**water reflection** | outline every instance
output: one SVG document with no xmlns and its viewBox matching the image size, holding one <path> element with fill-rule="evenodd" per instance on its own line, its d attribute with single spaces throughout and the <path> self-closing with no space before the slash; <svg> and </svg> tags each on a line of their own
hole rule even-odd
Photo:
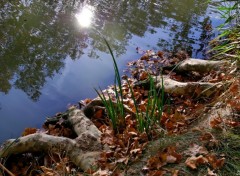
<svg viewBox="0 0 240 176">
<path fill-rule="evenodd" d="M 85 6 L 81 9 L 80 10 L 79 12 L 75 14 L 75 16 L 77 20 L 81 27 L 89 27 L 92 22 L 92 18 L 94 17 L 94 7 L 87 5 Z"/>
<path fill-rule="evenodd" d="M 111 69 L 112 65 L 106 58 L 109 56 L 107 47 L 103 41 L 102 37 L 106 38 L 110 44 L 115 55 L 122 61 L 118 59 L 120 71 L 127 59 L 135 59 L 139 56 L 135 53 L 135 48 L 162 50 L 164 49 L 173 50 L 183 49 L 192 52 L 192 57 L 205 57 L 204 52 L 204 48 L 208 41 L 212 37 L 212 33 L 207 27 L 213 25 L 218 25 L 213 13 L 209 18 L 209 14 L 208 4 L 200 0 L 170 0 L 166 1 L 158 0 L 124 0 L 120 1 L 112 0 L 61 0 L 57 1 L 53 0 L 24 0 L 16 1 L 0 0 L 0 96 L 2 107 L 0 113 L 1 121 L 5 123 L 0 124 L 1 135 L 8 129 L 10 131 L 9 124 L 14 123 L 19 116 L 26 118 L 20 122 L 24 126 L 31 126 L 32 120 L 27 119 L 27 117 L 43 116 L 51 115 L 60 110 L 64 110 L 68 102 L 75 102 L 81 98 L 89 97 L 94 91 L 92 88 L 102 84 L 101 80 L 104 80 L 104 86 L 113 82 Z M 85 5 L 94 9 L 94 18 L 92 18 L 91 29 L 85 28 L 80 28 L 75 16 Z M 93 87 L 93 78 L 99 81 Z M 103 36 L 101 36 L 93 31 L 98 31 Z M 37 124 L 42 124 L 38 120 Z"/>
<path fill-rule="evenodd" d="M 75 23 L 74 15 L 82 8 L 83 15 L 75 15 L 79 18 L 84 17 L 79 21 L 86 23 L 82 25 L 89 25 L 92 17 L 92 9 L 95 8 L 95 17 L 92 28 L 100 32 L 109 42 L 116 55 L 118 56 L 126 52 L 126 48 L 130 43 L 135 35 L 143 38 L 149 34 L 159 34 L 158 41 L 156 44 L 149 42 L 149 43 L 159 47 L 158 49 L 167 49 L 171 50 L 184 49 L 194 53 L 192 55 L 198 55 L 202 47 L 202 42 L 208 37 L 205 28 L 206 25 L 211 25 L 209 18 L 205 15 L 208 5 L 201 0 L 171 0 L 167 1 L 155 0 L 126 0 L 122 1 L 106 0 L 90 0 L 88 6 L 84 6 L 87 2 L 66 0 L 64 1 L 48 1 L 34 0 L 10 1 L 4 0 L 0 2 L 1 25 L 0 38 L 1 42 L 0 61 L 0 92 L 8 93 L 12 86 L 25 92 L 32 100 L 37 100 L 41 94 L 41 89 L 44 85 L 47 77 L 52 77 L 64 67 L 64 59 L 69 56 L 73 59 L 80 58 L 88 47 L 88 57 L 99 58 L 98 51 L 108 52 L 106 45 L 102 42 L 101 38 L 98 34 L 91 31 L 86 32 Z"/>
</svg>

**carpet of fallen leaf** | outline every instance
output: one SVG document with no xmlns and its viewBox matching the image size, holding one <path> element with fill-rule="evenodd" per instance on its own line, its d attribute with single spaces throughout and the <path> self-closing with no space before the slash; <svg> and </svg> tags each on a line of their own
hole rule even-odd
<svg viewBox="0 0 240 176">
<path fill-rule="evenodd" d="M 206 113 L 206 106 L 217 100 L 223 92 L 218 92 L 212 97 L 199 98 L 200 90 L 196 90 L 195 95 L 184 95 L 180 96 L 165 94 L 164 97 L 165 101 L 164 110 L 161 117 L 151 129 L 150 133 L 140 133 L 137 129 L 137 123 L 136 118 L 129 114 L 126 115 L 124 124 L 119 123 L 120 127 L 118 132 L 114 132 L 104 109 L 100 109 L 95 112 L 91 119 L 103 134 L 101 138 L 102 144 L 108 144 L 109 150 L 102 153 L 98 162 L 99 170 L 90 170 L 84 173 L 71 163 L 63 153 L 37 153 L 33 154 L 29 153 L 15 156 L 10 156 L 3 165 L 15 175 L 45 175 L 49 176 L 56 175 L 97 175 L 101 176 L 114 175 L 118 176 L 125 175 L 143 175 L 152 176 L 171 175 L 175 176 L 182 175 L 197 175 L 199 167 L 205 166 L 207 175 L 212 176 L 217 175 L 217 171 L 223 167 L 225 163 L 225 156 L 223 152 L 220 156 L 212 151 L 211 148 L 218 145 L 219 141 L 211 131 L 198 126 L 202 113 Z M 240 111 L 240 80 L 229 75 L 225 70 L 213 71 L 209 73 L 201 74 L 196 72 L 182 73 L 175 73 L 173 69 L 176 64 L 183 60 L 188 58 L 187 54 L 181 51 L 176 54 L 165 52 L 144 51 L 138 48 L 136 51 L 143 55 L 137 60 L 127 63 L 126 75 L 122 75 L 122 84 L 124 100 L 123 103 L 136 112 L 127 82 L 127 78 L 132 85 L 137 82 L 147 79 L 149 74 L 153 75 L 168 74 L 172 79 L 183 82 L 194 81 L 201 81 L 216 82 L 228 80 L 234 80 L 228 91 L 228 99 L 226 102 L 238 115 Z M 74 139 L 76 136 L 66 120 L 67 115 L 67 111 L 64 113 L 57 113 L 54 117 L 47 119 L 41 131 L 50 135 L 63 136 Z M 149 144 L 167 137 L 182 135 L 186 133 L 199 133 L 192 141 L 177 142 L 163 148 L 155 146 L 154 153 L 148 152 L 149 148 Z M 239 130 L 240 126 L 240 121 L 239 116 L 234 116 L 230 119 L 225 119 L 219 115 L 210 121 L 209 126 L 213 129 L 221 129 L 226 128 Z M 146 111 L 148 94 L 148 86 L 134 86 L 133 89 L 136 100 L 139 104 L 139 108 L 142 112 Z M 23 136 L 40 131 L 33 128 L 28 128 L 23 132 Z M 81 104 L 88 104 L 92 99 L 81 100 Z M 112 85 L 106 91 L 114 93 Z"/>
</svg>

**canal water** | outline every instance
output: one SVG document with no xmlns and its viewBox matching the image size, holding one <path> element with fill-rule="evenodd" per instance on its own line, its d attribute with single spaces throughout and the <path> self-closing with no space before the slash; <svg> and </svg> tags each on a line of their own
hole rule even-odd
<svg viewBox="0 0 240 176">
<path fill-rule="evenodd" d="M 216 12 L 217 3 L 208 4 L 203 0 L 91 0 L 21 0 L 15 1 L 1 0 L 0 5 L 0 143 L 6 139 L 18 137 L 26 127 L 33 127 L 40 128 L 46 117 L 52 116 L 58 112 L 65 111 L 68 106 L 86 98 L 94 98 L 96 94 L 94 88 L 100 87 L 104 88 L 113 83 L 113 77 L 114 73 L 112 61 L 106 45 L 103 41 L 102 36 L 107 39 L 117 59 L 120 70 L 124 70 L 126 63 L 141 56 L 135 51 L 137 47 L 143 50 L 169 50 L 173 51 L 184 50 L 188 52 L 191 57 L 206 59 L 206 48 L 208 41 L 217 35 L 217 30 L 211 30 L 223 22 Z M 86 7 L 87 13 L 81 14 Z M 80 22 L 86 22 L 81 27 Z"/>
</svg>

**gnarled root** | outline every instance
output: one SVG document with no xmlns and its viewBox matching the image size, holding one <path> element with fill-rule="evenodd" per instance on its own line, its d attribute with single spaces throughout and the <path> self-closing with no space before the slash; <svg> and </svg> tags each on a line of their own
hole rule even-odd
<svg viewBox="0 0 240 176">
<path fill-rule="evenodd" d="M 42 133 L 37 133 L 18 138 L 19 139 L 13 139 L 7 140 L 4 144 L 0 149 L 0 157 L 6 157 L 13 154 L 18 154 L 30 152 L 37 152 L 46 151 L 44 152 L 52 151 L 52 152 L 61 150 L 65 152 L 72 162 L 84 170 L 90 169 L 98 159 L 99 155 L 102 150 L 102 146 L 100 141 L 101 133 L 97 128 L 84 114 L 81 110 L 75 109 L 69 115 L 69 120 L 72 124 L 75 131 L 78 136 L 76 139 L 70 139 L 65 137 L 61 137 L 49 135 Z"/>
<path fill-rule="evenodd" d="M 212 70 L 217 70 L 222 67 L 229 65 L 229 62 L 225 61 L 214 61 L 206 60 L 196 59 L 190 58 L 192 59 L 187 59 L 180 63 L 176 68 L 176 70 L 182 72 L 187 71 L 185 72 L 194 71 L 202 73 L 210 72 Z"/>
<path fill-rule="evenodd" d="M 223 90 L 229 86 L 231 84 L 220 82 L 216 83 L 202 82 L 181 82 L 171 79 L 169 75 L 165 75 L 161 76 L 152 76 L 155 83 L 155 85 L 157 89 L 162 89 L 164 86 L 164 90 L 166 93 L 178 95 L 185 95 L 199 97 L 199 96 L 208 97 L 219 91 Z M 207 73 L 213 70 L 217 71 L 221 68 L 228 68 L 230 65 L 230 63 L 226 61 L 212 61 L 196 59 L 187 59 L 175 66 L 173 70 L 179 72 L 191 72 L 193 71 L 201 73 Z M 150 80 L 146 80 L 144 81 L 135 83 L 135 85 L 146 85 L 150 84 Z"/>
<path fill-rule="evenodd" d="M 86 113 L 88 109 L 94 108 L 94 106 L 104 106 L 100 99 L 95 99 L 84 108 L 82 110 L 76 109 L 72 110 L 69 115 L 68 119 L 72 125 L 74 130 L 78 137 L 75 139 L 70 139 L 65 137 L 61 137 L 49 135 L 42 133 L 37 133 L 14 139 L 7 140 L 0 148 L 0 157 L 6 157 L 13 154 L 18 154 L 30 152 L 53 151 L 59 151 L 59 148 L 66 153 L 70 160 L 82 169 L 87 170 L 91 168 L 97 160 L 102 150 L 104 150 L 101 141 L 101 133 L 98 129 L 88 117 Z M 197 96 L 210 96 L 218 89 L 220 90 L 224 88 L 224 83 L 220 82 L 219 83 L 197 82 L 187 82 L 185 83 L 176 81 L 171 79 L 167 76 L 157 76 L 155 80 L 156 80 L 156 88 L 163 88 L 164 86 L 164 91 L 168 93 L 180 95 L 193 95 L 197 92 Z M 187 59 L 174 68 L 179 71 L 187 71 L 208 72 L 211 70 L 216 70 L 220 67 L 225 66 L 228 62 L 220 61 L 208 61 L 193 59 Z M 135 115 L 128 107 L 124 106 L 126 112 L 130 114 Z M 113 104 L 116 106 L 118 104 Z"/>
<path fill-rule="evenodd" d="M 228 86 L 228 84 L 224 84 L 221 82 L 217 83 L 199 82 L 179 82 L 169 78 L 168 76 L 157 76 L 156 78 L 155 76 L 156 84 L 156 88 L 158 89 L 160 88 L 161 90 L 164 86 L 164 91 L 167 93 L 178 95 L 188 95 L 198 97 L 200 96 L 209 97 L 219 90 L 219 91 L 224 89 L 225 87 L 224 85 Z"/>
</svg>

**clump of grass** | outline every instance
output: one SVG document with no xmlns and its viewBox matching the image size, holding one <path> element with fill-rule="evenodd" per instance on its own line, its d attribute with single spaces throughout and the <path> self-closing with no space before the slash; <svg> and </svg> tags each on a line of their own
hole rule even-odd
<svg viewBox="0 0 240 176">
<path fill-rule="evenodd" d="M 150 88 L 148 92 L 147 105 L 146 112 L 142 112 L 138 107 L 134 94 L 133 90 L 129 82 L 130 81 L 127 81 L 134 104 L 136 111 L 137 122 L 138 126 L 138 130 L 141 132 L 146 132 L 148 135 L 153 126 L 161 117 L 163 109 L 164 95 L 164 93 L 163 78 L 162 81 L 161 98 L 159 98 L 159 96 L 160 92 L 157 91 L 154 86 L 154 82 L 153 78 L 149 75 L 148 79 L 149 79 Z"/>
<path fill-rule="evenodd" d="M 108 92 L 107 91 L 106 96 L 100 87 L 99 90 L 95 89 L 95 90 L 106 108 L 107 113 L 109 118 L 110 118 L 112 126 L 115 132 L 119 131 L 119 129 L 124 122 L 124 126 L 125 124 L 125 116 L 123 98 L 123 92 L 120 75 L 116 60 L 113 54 L 113 52 L 109 44 L 105 38 L 103 38 L 110 52 L 112 60 L 113 60 L 114 72 L 115 73 L 114 78 L 114 91 L 116 99 L 116 102 L 113 102 L 112 98 Z M 150 85 L 150 89 L 148 95 L 148 99 L 146 111 L 147 112 L 143 112 L 139 110 L 136 100 L 134 96 L 133 90 L 128 80 L 128 85 L 130 90 L 131 96 L 133 100 L 136 111 L 136 113 L 138 129 L 140 132 L 144 132 L 149 133 L 152 127 L 156 122 L 158 120 L 160 120 L 162 114 L 163 108 L 164 89 L 163 84 L 163 77 L 162 80 L 162 87 L 161 92 L 156 90 L 154 86 L 154 82 L 153 78 L 149 75 Z M 159 94 L 161 94 L 161 98 L 159 98 Z"/>
<path fill-rule="evenodd" d="M 235 0 L 229 1 L 225 0 L 223 1 L 222 2 L 222 6 L 218 7 L 219 13 L 220 13 L 222 18 L 226 20 L 225 21 L 224 23 L 218 27 L 218 30 L 222 33 L 216 38 L 209 43 L 212 47 L 211 51 L 210 52 L 214 53 L 213 58 L 223 59 L 221 58 L 231 58 L 231 59 L 240 61 L 240 9 L 240 2 L 239 0 Z"/>
<path fill-rule="evenodd" d="M 219 147 L 214 149 L 215 152 L 219 154 L 219 155 L 224 154 L 226 159 L 225 163 L 223 167 L 219 172 L 218 174 L 221 176 L 228 175 L 235 175 L 240 174 L 240 136 L 238 135 L 236 135 L 230 132 L 228 132 L 225 134 L 219 135 L 218 138 L 220 140 L 220 144 Z"/>
</svg>

